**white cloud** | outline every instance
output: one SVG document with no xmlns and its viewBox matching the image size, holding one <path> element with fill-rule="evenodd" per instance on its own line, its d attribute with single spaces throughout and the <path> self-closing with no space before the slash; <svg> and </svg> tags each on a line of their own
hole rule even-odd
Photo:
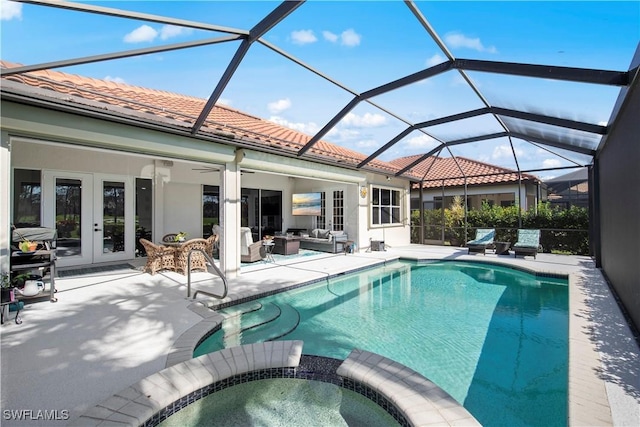
<svg viewBox="0 0 640 427">
<path fill-rule="evenodd" d="M 353 113 L 348 113 L 342 121 L 342 125 L 343 124 L 347 126 L 360 127 L 377 127 L 382 126 L 386 124 L 386 118 L 379 114 L 365 113 L 364 115 L 360 116 Z"/>
<path fill-rule="evenodd" d="M 381 144 L 375 140 L 371 139 L 365 139 L 357 142 L 356 145 L 357 148 L 361 149 L 378 148 Z"/>
<path fill-rule="evenodd" d="M 122 78 L 118 77 L 106 76 L 103 80 L 110 81 L 117 83 L 126 83 L 126 81 Z"/>
<path fill-rule="evenodd" d="M 322 34 L 325 40 L 326 40 L 333 43 L 337 42 L 339 36 L 329 31 L 323 31 Z"/>
<path fill-rule="evenodd" d="M 430 58 L 426 60 L 425 64 L 427 67 L 431 67 L 442 63 L 446 61 L 446 58 L 441 55 L 436 53 Z"/>
<path fill-rule="evenodd" d="M 22 4 L 6 0 L 0 0 L 0 20 L 22 19 Z"/>
<path fill-rule="evenodd" d="M 192 29 L 187 28 L 173 25 L 164 25 L 160 31 L 160 39 L 165 40 L 182 35 L 187 35 L 191 33 Z"/>
<path fill-rule="evenodd" d="M 468 37 L 461 33 L 457 32 L 452 32 L 445 35 L 445 42 L 452 48 L 462 48 L 473 49 L 482 52 L 497 53 L 497 50 L 494 46 L 486 47 L 483 45 L 479 38 Z"/>
<path fill-rule="evenodd" d="M 557 159 L 553 158 L 551 159 L 547 159 L 543 160 L 542 164 L 544 168 L 554 168 L 559 167 L 563 164 Z"/>
<path fill-rule="evenodd" d="M 356 33 L 353 29 L 349 29 L 342 32 L 340 37 L 341 39 L 341 44 L 347 46 L 351 47 L 359 45 L 362 37 L 361 35 Z"/>
<path fill-rule="evenodd" d="M 219 98 L 216 103 L 217 104 L 223 105 L 230 106 L 232 105 L 232 101 L 230 99 L 224 98 Z"/>
<path fill-rule="evenodd" d="M 157 37 L 158 33 L 155 29 L 147 25 L 143 25 L 124 36 L 124 41 L 127 43 L 133 43 L 148 42 L 152 41 Z"/>
<path fill-rule="evenodd" d="M 406 140 L 406 145 L 410 148 L 431 148 L 437 144 L 435 140 L 428 135 L 420 134 L 421 135 L 414 136 Z"/>
<path fill-rule="evenodd" d="M 315 35 L 312 30 L 301 30 L 297 31 L 293 31 L 291 34 L 291 38 L 294 44 L 304 45 L 305 44 L 313 43 L 317 41 L 317 37 Z"/>
<path fill-rule="evenodd" d="M 494 147 L 493 151 L 491 155 L 491 160 L 510 159 L 514 158 L 512 149 L 510 145 L 499 145 Z M 524 152 L 514 147 L 516 155 L 520 158 L 524 157 Z"/>
<path fill-rule="evenodd" d="M 317 123 L 312 122 L 304 123 L 299 123 L 291 122 L 281 117 L 277 116 L 272 116 L 268 119 L 275 123 L 303 133 L 309 135 L 313 135 L 317 133 L 320 129 Z"/>
<path fill-rule="evenodd" d="M 269 111 L 273 114 L 278 114 L 290 108 L 292 104 L 289 98 L 284 98 L 286 99 L 282 99 L 272 102 L 268 103 L 267 107 Z"/>
</svg>

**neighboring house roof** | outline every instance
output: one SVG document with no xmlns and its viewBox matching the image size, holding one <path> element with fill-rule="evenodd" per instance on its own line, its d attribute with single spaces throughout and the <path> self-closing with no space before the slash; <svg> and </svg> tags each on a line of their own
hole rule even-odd
<svg viewBox="0 0 640 427">
<path fill-rule="evenodd" d="M 588 194 L 588 172 L 587 168 L 581 168 L 573 172 L 544 181 L 550 194 L 549 198 L 553 198 L 551 193 L 561 195 L 568 192 L 575 193 L 581 193 Z"/>
<path fill-rule="evenodd" d="M 3 90 L 10 86 L 9 82 L 17 82 L 33 88 L 46 89 L 32 95 L 55 97 L 57 101 L 88 107 L 92 104 L 101 108 L 102 113 L 124 114 L 145 122 L 160 123 L 189 131 L 208 101 L 199 98 L 111 81 L 97 79 L 56 71 L 42 70 L 10 75 L 3 78 Z M 215 105 L 204 122 L 200 132 L 210 135 L 233 140 L 239 145 L 246 144 L 252 148 L 295 154 L 310 140 L 310 136 L 297 131 L 223 105 Z M 320 158 L 346 166 L 355 166 L 367 158 L 364 154 L 321 140 L 309 150 L 310 158 Z M 400 169 L 391 163 L 375 160 L 370 163 L 370 170 L 387 174 L 396 174 Z M 0 60 L 0 68 L 14 68 L 22 65 Z"/>
<path fill-rule="evenodd" d="M 414 175 L 418 175 L 420 180 L 424 177 L 423 188 L 434 188 L 463 186 L 465 182 L 465 175 L 467 185 L 482 185 L 504 183 L 518 183 L 518 172 L 513 170 L 461 157 L 452 158 L 432 156 L 419 163 L 412 168 Z M 421 155 L 414 155 L 394 160 L 390 163 L 402 168 L 418 159 Z M 535 175 L 521 173 L 522 181 L 541 182 Z M 415 189 L 420 188 L 420 184 L 416 183 L 411 187 Z"/>
</svg>

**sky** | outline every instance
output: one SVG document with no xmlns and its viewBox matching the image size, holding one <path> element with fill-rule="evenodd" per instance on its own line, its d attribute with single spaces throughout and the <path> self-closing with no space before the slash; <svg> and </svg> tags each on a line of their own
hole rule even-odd
<svg viewBox="0 0 640 427">
<path fill-rule="evenodd" d="M 446 56 L 402 1 L 313 1 L 309 0 L 264 35 L 262 39 L 283 50 L 321 74 L 315 74 L 257 42 L 252 45 L 221 96 L 219 103 L 312 135 L 320 129 L 357 94 L 446 61 Z M 533 2 L 515 1 L 417 1 L 417 7 L 455 58 L 627 71 L 640 41 L 640 1 Z M 228 33 L 79 12 L 0 0 L 0 58 L 25 65 L 218 37 Z M 362 102 L 322 139 L 369 155 L 405 129 L 407 125 L 483 107 L 482 99 L 471 89 L 458 71 L 453 70 L 370 99 L 375 105 Z M 62 68 L 61 71 L 208 99 L 239 45 L 238 40 L 195 48 Z M 489 105 L 532 112 L 606 125 L 621 88 L 474 72 L 466 73 Z M 270 1 L 108 1 L 84 3 L 248 31 L 280 3 Z M 442 156 L 458 155 L 512 169 L 533 170 L 590 164 L 590 157 L 517 139 L 499 138 L 454 146 L 440 152 Z M 426 152 L 446 141 L 503 130 L 497 121 L 488 115 L 410 133 L 380 157 L 383 161 Z M 563 138 L 595 147 L 599 140 L 583 133 L 562 131 Z M 543 180 L 572 171 L 535 171 Z M 535 129 L 544 134 L 558 134 L 558 128 L 535 124 Z M 510 119 L 508 128 L 522 130 L 531 124 Z"/>
</svg>

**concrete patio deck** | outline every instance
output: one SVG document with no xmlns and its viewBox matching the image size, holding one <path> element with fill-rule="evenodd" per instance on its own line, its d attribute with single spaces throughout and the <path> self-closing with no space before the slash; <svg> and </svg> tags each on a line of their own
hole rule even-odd
<svg viewBox="0 0 640 427">
<path fill-rule="evenodd" d="M 56 280 L 58 303 L 42 302 L 27 305 L 21 314 L 24 322 L 20 326 L 9 320 L 1 327 L 1 389 L 2 425 L 66 425 L 90 407 L 132 384 L 189 356 L 176 347 L 197 341 L 194 331 L 212 321 L 211 312 L 203 306 L 213 301 L 203 296 L 196 302 L 186 298 L 186 277 L 172 272 L 150 275 L 127 267 L 101 273 L 64 276 Z M 241 277 L 229 281 L 229 301 L 270 289 L 282 288 L 399 258 L 416 259 L 449 259 L 497 262 L 529 268 L 535 271 L 570 275 L 570 336 L 569 409 L 570 425 L 640 425 L 640 362 L 638 345 L 601 274 L 588 257 L 539 254 L 536 260 L 492 255 L 468 255 L 466 249 L 435 246 L 410 245 L 381 252 L 350 254 L 329 254 L 294 259 L 290 262 L 275 264 L 258 263 L 242 269 Z M 201 289 L 219 293 L 222 289 L 221 281 L 203 273 L 196 273 L 193 290 Z M 53 412 L 61 419 L 50 421 L 36 419 L 39 411 Z"/>
</svg>

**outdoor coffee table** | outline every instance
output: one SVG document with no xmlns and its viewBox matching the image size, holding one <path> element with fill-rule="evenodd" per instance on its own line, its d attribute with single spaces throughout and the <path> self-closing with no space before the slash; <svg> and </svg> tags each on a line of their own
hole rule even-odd
<svg viewBox="0 0 640 427">
<path fill-rule="evenodd" d="M 274 236 L 274 241 L 275 245 L 273 249 L 273 253 L 277 254 L 286 255 L 291 255 L 298 254 L 299 250 L 300 242 L 300 237 L 296 236 Z"/>
</svg>

